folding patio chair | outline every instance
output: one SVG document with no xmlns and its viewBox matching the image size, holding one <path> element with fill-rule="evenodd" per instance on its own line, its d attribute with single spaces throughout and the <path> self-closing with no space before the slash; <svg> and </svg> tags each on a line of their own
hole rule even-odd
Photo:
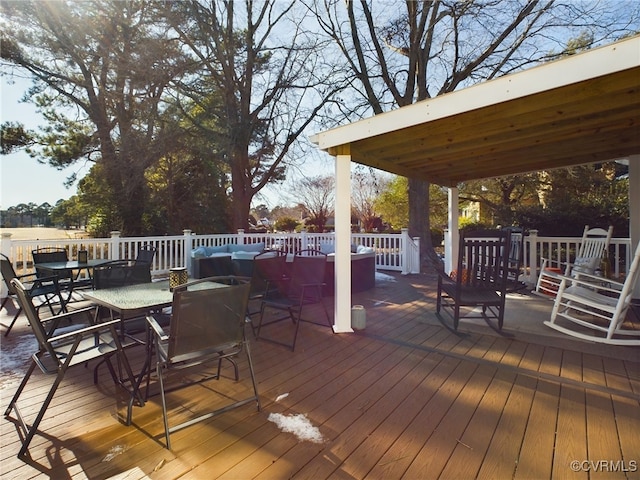
<svg viewBox="0 0 640 480">
<path fill-rule="evenodd" d="M 269 292 L 274 293 L 278 291 L 278 286 L 287 281 L 287 277 L 286 253 L 279 250 L 272 250 L 263 252 L 255 256 L 252 262 L 251 277 L 251 288 L 247 313 L 248 321 L 251 325 L 254 336 L 257 335 L 257 327 L 253 322 L 253 317 L 261 313 L 261 307 L 256 309 L 252 309 L 252 305 L 268 296 Z"/>
<path fill-rule="evenodd" d="M 49 277 L 37 278 L 35 273 L 21 275 L 17 275 L 9 258 L 0 253 L 0 268 L 3 279 L 7 288 L 7 295 L 0 306 L 0 309 L 3 308 L 9 299 L 17 299 L 17 292 L 11 281 L 15 278 L 23 282 L 28 293 L 32 299 L 41 298 L 42 300 L 36 308 L 38 309 L 45 305 L 49 307 L 51 314 L 55 314 L 53 301 L 57 299 L 57 304 L 62 311 L 64 307 L 61 294 L 57 284 L 57 277 L 53 276 Z M 23 309 L 18 302 L 17 310 L 13 318 L 5 331 L 4 336 L 8 336 Z"/>
<path fill-rule="evenodd" d="M 125 368 L 127 380 L 133 388 L 134 377 L 115 329 L 118 320 L 93 325 L 95 308 L 91 307 L 41 319 L 25 286 L 17 279 L 12 279 L 12 283 L 17 292 L 18 300 L 26 314 L 27 318 L 38 343 L 38 351 L 32 355 L 32 361 L 23 379 L 5 411 L 5 418 L 14 410 L 24 435 L 18 457 L 27 453 L 29 445 L 37 431 L 38 427 L 67 371 L 74 366 L 84 366 L 88 361 L 105 358 L 115 384 L 125 386 L 111 364 L 111 356 L 117 354 L 120 366 Z M 46 374 L 55 375 L 55 379 L 33 422 L 29 425 L 23 417 L 17 403 L 36 367 Z M 84 322 L 59 329 L 62 321 L 67 321 L 80 316 Z"/>
<path fill-rule="evenodd" d="M 125 260 L 115 260 L 98 266 L 94 268 L 93 277 L 93 287 L 96 289 L 110 288 L 143 283 L 149 283 L 152 281 L 150 267 L 150 263 Z"/>
<path fill-rule="evenodd" d="M 51 271 L 38 267 L 38 264 L 49 263 L 68 262 L 69 260 L 66 248 L 52 247 L 44 247 L 32 251 L 32 255 L 36 273 L 39 278 L 48 277 L 52 275 Z M 70 302 L 73 297 L 73 290 L 91 286 L 91 279 L 78 281 L 74 276 L 73 270 L 67 269 L 53 273 L 58 279 L 58 286 L 61 292 L 66 292 L 65 304 Z"/>
<path fill-rule="evenodd" d="M 135 262 L 136 264 L 143 263 L 152 264 L 154 257 L 156 253 L 156 248 L 147 246 L 138 250 L 137 257 L 136 255 Z"/>
<path fill-rule="evenodd" d="M 491 317 L 498 320 L 498 330 L 502 330 L 504 315 L 508 275 L 508 261 L 511 242 L 509 230 L 497 231 L 461 232 L 457 270 L 450 275 L 438 270 L 437 313 L 439 314 L 442 307 L 451 308 L 452 312 L 454 331 L 458 328 L 461 311 L 461 307 L 482 307 L 479 315 L 471 313 L 464 318 L 483 318 L 488 324 Z"/>
<path fill-rule="evenodd" d="M 93 279 L 94 285 L 94 289 L 99 290 L 101 289 L 123 287 L 145 283 L 151 283 L 151 264 L 146 262 L 140 262 L 128 260 L 115 260 L 99 266 L 94 269 Z M 145 315 L 141 315 L 136 317 L 126 318 L 121 318 L 121 334 L 127 336 L 138 343 L 146 343 L 135 336 L 147 332 L 147 325 Z M 164 325 L 168 325 L 168 315 L 162 315 L 158 311 L 158 321 Z M 109 318 L 114 319 L 112 311 Z"/>
<path fill-rule="evenodd" d="M 271 282 L 276 283 L 276 289 L 268 289 L 262 299 L 260 317 L 256 333 L 257 339 L 262 339 L 291 348 L 294 352 L 301 321 L 311 321 L 303 319 L 303 310 L 306 305 L 320 304 L 324 312 L 327 325 L 331 328 L 330 318 L 322 299 L 327 255 L 317 250 L 309 249 L 298 252 L 294 257 L 290 275 L 278 280 L 276 276 Z M 293 339 L 291 343 L 284 342 L 273 337 L 265 337 L 261 335 L 262 328 L 289 319 L 294 324 Z M 265 311 L 272 310 L 286 311 L 288 314 L 265 321 Z"/>
<path fill-rule="evenodd" d="M 180 286 L 174 289 L 172 311 L 168 335 L 153 315 L 147 317 L 154 338 L 156 357 L 156 368 L 162 403 L 166 448 L 171 449 L 170 434 L 188 426 L 249 403 L 256 402 L 257 410 L 261 409 L 249 343 L 245 337 L 245 318 L 250 288 L 249 280 L 236 277 L 212 277 L 204 279 L 199 279 Z M 239 400 L 234 398 L 231 403 L 171 427 L 169 425 L 166 394 L 168 390 L 164 376 L 212 362 L 217 362 L 217 374 L 213 378 L 221 379 L 221 361 L 226 358 L 233 364 L 237 381 L 239 380 L 238 367 L 235 360 L 241 352 L 245 352 L 248 362 L 253 392 L 250 396 Z M 193 382 L 187 383 L 185 374 L 170 391 L 190 386 Z M 200 379 L 195 383 L 200 383 L 204 380 Z"/>
<path fill-rule="evenodd" d="M 613 226 L 609 226 L 608 230 L 597 228 L 590 229 L 587 224 L 584 228 L 583 235 L 574 260 L 572 263 L 560 263 L 559 268 L 564 264 L 564 269 L 560 268 L 553 270 L 550 266 L 550 260 L 546 258 L 541 258 L 541 262 L 540 273 L 533 293 L 546 296 L 551 299 L 555 296 L 560 284 L 562 275 L 571 276 L 577 273 L 583 273 L 594 274 L 601 264 L 603 258 L 606 254 L 613 232 Z"/>
</svg>

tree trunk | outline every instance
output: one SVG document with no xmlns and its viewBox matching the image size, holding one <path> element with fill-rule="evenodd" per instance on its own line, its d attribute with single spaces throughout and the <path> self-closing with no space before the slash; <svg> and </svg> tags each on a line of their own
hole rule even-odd
<svg viewBox="0 0 640 480">
<path fill-rule="evenodd" d="M 430 228 L 429 207 L 430 202 L 429 195 L 429 183 L 424 181 L 409 177 L 408 182 L 409 222 L 409 234 L 413 237 L 420 237 L 420 256 L 422 260 L 421 269 L 426 269 L 441 268 L 442 263 L 440 259 L 437 255 L 433 247 Z"/>
</svg>

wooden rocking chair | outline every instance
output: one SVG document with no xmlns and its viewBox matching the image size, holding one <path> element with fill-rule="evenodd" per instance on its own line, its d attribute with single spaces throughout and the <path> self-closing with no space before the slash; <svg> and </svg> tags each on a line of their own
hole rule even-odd
<svg viewBox="0 0 640 480">
<path fill-rule="evenodd" d="M 451 276 L 439 271 L 436 312 L 440 313 L 441 308 L 448 307 L 452 309 L 453 323 L 453 329 L 457 330 L 461 313 L 461 307 L 481 307 L 481 313 L 477 315 L 468 315 L 464 318 L 483 318 L 488 324 L 490 318 L 496 319 L 498 323 L 497 329 L 502 330 L 507 289 L 509 253 L 511 242 L 509 229 L 500 231 L 468 232 L 461 233 L 459 254 L 456 274 Z"/>
<path fill-rule="evenodd" d="M 555 296 L 560 284 L 562 275 L 567 276 L 574 276 L 578 273 L 594 274 L 601 264 L 603 258 L 606 254 L 613 232 L 613 226 L 609 226 L 608 231 L 601 228 L 590 229 L 586 224 L 579 248 L 573 263 L 569 263 L 565 264 L 564 272 L 556 270 L 550 269 L 550 261 L 546 258 L 542 258 L 540 273 L 533 293 L 546 296 L 551 299 Z"/>
<path fill-rule="evenodd" d="M 615 282 L 598 276 L 579 272 L 575 277 L 563 276 L 556 297 L 550 320 L 543 323 L 548 326 L 563 333 L 579 338 L 595 342 L 618 345 L 633 345 L 640 346 L 640 325 L 633 328 L 628 324 L 624 324 L 626 315 L 631 305 L 633 292 L 640 273 L 640 242 L 635 251 L 634 257 L 624 283 Z"/>
</svg>

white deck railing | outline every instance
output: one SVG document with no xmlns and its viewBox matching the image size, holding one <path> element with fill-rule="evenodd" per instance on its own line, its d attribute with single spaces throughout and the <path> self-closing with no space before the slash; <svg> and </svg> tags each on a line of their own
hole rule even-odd
<svg viewBox="0 0 640 480">
<path fill-rule="evenodd" d="M 524 243 L 523 276 L 522 281 L 535 286 L 538 276 L 541 262 L 541 258 L 548 258 L 550 266 L 564 269 L 567 263 L 573 262 L 582 237 L 542 237 L 537 235 L 537 230 L 530 230 L 529 235 L 525 236 Z M 629 238 L 612 238 L 608 250 L 608 259 L 611 270 L 610 275 L 615 278 L 620 278 L 627 273 L 632 259 L 631 242 Z"/>
<path fill-rule="evenodd" d="M 291 254 L 306 248 L 319 249 L 321 245 L 334 242 L 334 234 L 297 233 L 265 234 L 245 233 L 241 230 L 234 234 L 197 235 L 186 229 L 182 235 L 174 236 L 142 237 L 121 237 L 119 232 L 113 232 L 110 238 L 11 240 L 11 234 L 3 233 L 0 242 L 0 252 L 6 255 L 11 260 L 18 275 L 33 272 L 32 250 L 45 247 L 58 247 L 67 249 L 69 259 L 76 259 L 78 250 L 88 250 L 88 259 L 105 259 L 116 260 L 135 257 L 137 250 L 146 247 L 154 247 L 157 251 L 152 266 L 152 275 L 157 276 L 166 275 L 171 268 L 181 266 L 191 267 L 191 251 L 201 246 L 216 246 L 228 244 L 248 244 L 264 242 L 267 249 L 281 249 Z M 420 272 L 419 239 L 409 237 L 407 229 L 403 229 L 400 234 L 352 234 L 352 244 L 374 248 L 376 255 L 376 269 L 398 271 L 404 274 L 416 273 Z M 6 294 L 2 283 L 2 295 Z"/>
<path fill-rule="evenodd" d="M 321 244 L 334 242 L 334 234 L 295 233 L 261 234 L 245 233 L 241 230 L 235 234 L 197 235 L 186 229 L 182 235 L 150 237 L 121 237 L 119 232 L 113 232 L 110 238 L 67 239 L 47 240 L 11 240 L 11 234 L 3 233 L 0 239 L 0 251 L 10 258 L 18 274 L 32 273 L 33 269 L 32 250 L 44 247 L 59 247 L 66 248 L 71 259 L 76 259 L 78 250 L 87 249 L 90 258 L 102 258 L 115 260 L 134 257 L 138 250 L 146 246 L 154 247 L 157 251 L 152 267 L 153 276 L 166 275 L 171 267 L 182 266 L 191 267 L 190 262 L 191 251 L 200 246 L 215 246 L 227 244 L 247 244 L 263 242 L 268 249 L 282 249 L 291 254 L 305 248 L 320 248 Z M 405 274 L 420 273 L 420 239 L 410 237 L 404 228 L 400 234 L 353 233 L 352 244 L 373 248 L 376 254 L 376 269 L 397 271 Z M 553 267 L 573 260 L 581 237 L 539 237 L 536 230 L 531 230 L 524 240 L 523 281 L 531 285 L 536 284 L 541 257 L 549 258 Z M 627 273 L 632 257 L 630 238 L 613 238 L 610 243 L 609 258 L 612 276 L 620 277 Z M 2 282 L 2 296 L 5 296 L 5 286 Z"/>
</svg>

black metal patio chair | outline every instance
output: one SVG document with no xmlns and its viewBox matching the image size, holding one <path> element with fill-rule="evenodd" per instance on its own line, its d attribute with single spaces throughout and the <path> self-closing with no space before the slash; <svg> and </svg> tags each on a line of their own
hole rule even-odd
<svg viewBox="0 0 640 480">
<path fill-rule="evenodd" d="M 139 249 L 137 255 L 135 259 L 135 263 L 139 264 L 140 263 L 146 263 L 151 265 L 155 256 L 156 252 L 156 248 L 147 246 Z"/>
<path fill-rule="evenodd" d="M 69 262 L 68 252 L 65 248 L 55 247 L 43 247 L 32 251 L 32 256 L 38 278 L 45 278 L 54 275 L 57 277 L 59 290 L 65 293 L 64 303 L 67 304 L 73 299 L 73 293 L 74 289 L 85 288 L 91 286 L 91 279 L 78 280 L 74 274 L 72 269 L 57 270 L 53 272 L 47 269 L 37 267 L 39 264 L 48 263 Z"/>
<path fill-rule="evenodd" d="M 32 361 L 23 379 L 5 411 L 6 418 L 14 411 L 24 436 L 18 455 L 20 457 L 27 453 L 29 445 L 67 371 L 74 366 L 84 366 L 87 362 L 97 359 L 105 359 L 115 384 L 124 386 L 128 382 L 132 390 L 135 379 L 115 329 L 118 320 L 98 324 L 94 324 L 95 307 L 90 307 L 65 313 L 44 319 L 40 318 L 27 289 L 18 279 L 12 279 L 12 283 L 16 290 L 19 302 L 23 309 L 38 343 L 38 351 L 32 355 Z M 55 379 L 42 403 L 34 420 L 29 425 L 18 408 L 18 401 L 36 367 L 46 374 L 55 375 Z M 112 355 L 117 355 L 119 364 L 125 371 L 127 378 L 124 383 L 115 371 L 111 361 Z M 62 327 L 60 323 L 81 317 L 82 323 L 74 323 Z"/>
<path fill-rule="evenodd" d="M 171 449 L 170 433 L 249 403 L 255 402 L 259 411 L 261 407 L 249 344 L 245 336 L 245 319 L 250 288 L 250 280 L 232 276 L 230 277 L 213 277 L 195 280 L 174 289 L 171 319 L 168 334 L 159 323 L 155 314 L 147 317 L 154 340 L 156 359 L 156 368 L 162 403 L 166 448 Z M 186 376 L 181 376 L 180 380 L 171 390 L 167 389 L 165 374 L 177 373 L 209 363 L 217 362 L 217 374 L 213 378 L 221 379 L 221 363 L 224 358 L 232 362 L 235 372 L 235 381 L 239 380 L 238 366 L 235 360 L 243 351 L 247 356 L 253 392 L 249 397 L 240 399 L 234 398 L 230 404 L 170 427 L 169 423 L 166 392 L 194 384 L 186 382 Z M 198 384 L 204 380 L 199 378 Z"/>
<path fill-rule="evenodd" d="M 286 252 L 276 250 L 263 252 L 255 256 L 252 262 L 251 277 L 251 289 L 247 317 L 255 337 L 257 334 L 257 326 L 253 322 L 253 318 L 261 313 L 261 305 L 256 308 L 255 304 L 265 298 L 271 293 L 276 293 L 278 289 L 289 278 L 287 277 Z"/>
<path fill-rule="evenodd" d="M 275 271 L 275 279 L 271 272 L 270 277 L 270 283 L 275 283 L 276 289 L 268 289 L 262 299 L 260 317 L 256 333 L 257 338 L 265 340 L 288 347 L 294 350 L 301 322 L 305 321 L 312 322 L 303 318 L 303 310 L 305 306 L 319 303 L 324 311 L 327 325 L 332 328 L 329 315 L 323 302 L 324 277 L 327 259 L 327 255 L 317 250 L 307 249 L 299 252 L 294 256 L 291 268 L 291 274 L 281 277 L 279 271 Z M 291 320 L 294 326 L 292 343 L 288 343 L 272 337 L 266 337 L 262 335 L 263 328 L 287 319 Z M 288 312 L 286 314 L 269 320 L 265 320 L 265 313 L 268 309 Z"/>
<path fill-rule="evenodd" d="M 40 299 L 40 303 L 35 307 L 38 309 L 45 305 L 49 308 L 52 315 L 56 313 L 53 308 L 55 304 L 60 310 L 64 310 L 64 305 L 60 291 L 57 282 L 57 277 L 53 276 L 38 278 L 35 273 L 17 275 L 9 258 L 0 253 L 0 270 L 7 289 L 7 295 L 2 302 L 0 309 L 4 308 L 9 299 L 17 300 L 17 290 L 11 282 L 15 277 L 23 283 L 29 295 L 33 299 Z M 4 336 L 8 336 L 22 311 L 20 303 L 18 301 L 17 310 L 6 330 Z"/>
<path fill-rule="evenodd" d="M 128 260 L 115 260 L 99 266 L 94 269 L 93 279 L 94 285 L 94 289 L 99 290 L 101 289 L 123 287 L 145 283 L 151 283 L 151 264 L 146 262 L 139 262 Z M 146 342 L 137 337 L 140 333 L 146 333 L 147 329 L 146 317 L 144 314 L 129 318 L 121 318 L 121 323 L 120 330 L 121 334 L 141 344 Z M 161 315 L 161 312 L 156 312 L 158 315 L 158 321 L 164 325 L 168 324 L 169 319 L 168 315 Z M 113 312 L 109 312 L 110 319 L 114 319 Z"/>
</svg>

